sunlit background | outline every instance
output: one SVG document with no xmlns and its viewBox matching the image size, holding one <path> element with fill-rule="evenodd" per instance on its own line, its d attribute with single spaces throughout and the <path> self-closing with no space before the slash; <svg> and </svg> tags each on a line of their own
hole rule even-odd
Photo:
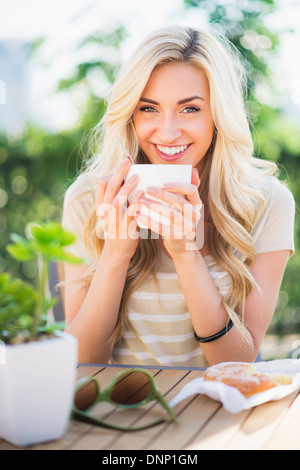
<svg viewBox="0 0 300 470">
<path fill-rule="evenodd" d="M 0 0 L 0 262 L 0 269 L 19 274 L 30 281 L 36 277 L 36 266 L 30 263 L 20 267 L 11 260 L 5 250 L 11 232 L 23 233 L 28 221 L 60 220 L 64 190 L 73 180 L 80 165 L 86 134 L 100 119 L 105 109 L 105 96 L 120 66 L 147 33 L 164 25 L 181 24 L 204 28 L 223 34 L 231 39 L 248 63 L 249 112 L 257 156 L 277 161 L 281 170 L 281 178 L 287 180 L 299 206 L 300 148 L 300 0 L 152 0 L 148 2 L 133 0 Z M 298 278 L 300 271 L 300 257 L 298 252 L 291 258 L 283 282 L 274 319 L 270 332 L 282 337 L 300 332 L 300 292 Z M 295 235 L 298 248 L 300 227 L 297 216 Z"/>
<path fill-rule="evenodd" d="M 28 119 L 35 120 L 49 130 L 56 131 L 70 127 L 76 123 L 80 112 L 77 106 L 86 100 L 83 89 L 76 92 L 71 98 L 69 93 L 55 93 L 58 81 L 73 74 L 77 64 L 99 55 L 99 49 L 90 44 L 83 51 L 78 51 L 78 44 L 89 36 L 100 31 L 104 33 L 119 27 L 125 27 L 124 39 L 114 57 L 110 55 L 110 60 L 121 63 L 145 34 L 161 26 L 172 24 L 182 24 L 206 28 L 209 20 L 209 12 L 198 1 L 199 8 L 186 9 L 184 0 L 151 0 L 151 2 L 140 2 L 136 0 L 33 0 L 0 0 L 0 40 L 1 80 L 0 103 L 7 105 L 1 109 L 0 120 L 0 128 L 16 134 Z M 280 0 L 276 11 L 264 15 L 263 22 L 271 32 L 280 33 L 280 44 L 276 59 L 272 65 L 275 85 L 280 94 L 281 104 L 290 111 L 300 115 L 300 65 L 299 56 L 300 34 L 300 1 Z M 246 48 L 256 50 L 258 55 L 267 54 L 272 45 L 269 38 L 246 30 L 240 43 Z M 225 7 L 226 17 L 239 20 L 241 7 L 243 3 L 235 0 L 219 0 L 218 4 Z M 103 96 L 108 82 L 101 80 L 99 71 L 95 71 L 89 79 L 96 93 Z M 30 62 L 27 49 L 30 43 L 42 39 L 46 40 Z M 265 83 L 255 91 L 261 100 L 268 102 L 274 99 Z"/>
</svg>

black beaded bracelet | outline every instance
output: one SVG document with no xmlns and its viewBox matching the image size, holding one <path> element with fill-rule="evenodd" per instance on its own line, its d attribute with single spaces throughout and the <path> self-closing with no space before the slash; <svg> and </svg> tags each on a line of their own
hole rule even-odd
<svg viewBox="0 0 300 470">
<path fill-rule="evenodd" d="M 203 338 L 198 336 L 194 330 L 194 336 L 197 341 L 201 343 L 206 343 L 214 341 L 225 335 L 234 325 L 233 321 L 231 320 L 230 320 L 226 327 L 216 334 L 208 337 L 203 337 Z"/>
</svg>

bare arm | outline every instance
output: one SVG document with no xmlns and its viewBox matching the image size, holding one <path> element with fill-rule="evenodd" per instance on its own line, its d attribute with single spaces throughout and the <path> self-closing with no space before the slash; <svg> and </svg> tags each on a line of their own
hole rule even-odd
<svg viewBox="0 0 300 470">
<path fill-rule="evenodd" d="M 143 218 L 142 222 L 164 236 L 164 245 L 174 262 L 179 279 L 191 317 L 195 331 L 199 337 L 211 336 L 224 329 L 228 322 L 228 315 L 223 305 L 222 298 L 213 281 L 203 259 L 198 249 L 186 250 L 186 232 L 180 227 L 193 227 L 193 216 L 186 216 L 184 210 L 185 204 L 190 204 L 195 207 L 201 203 L 197 189 L 199 182 L 194 175 L 191 185 L 185 185 L 175 184 L 166 191 L 158 189 L 154 195 L 171 205 L 169 218 L 175 234 L 166 231 L 163 225 L 159 224 L 154 221 Z M 201 343 L 204 354 L 210 364 L 226 361 L 254 361 L 258 354 L 261 343 L 271 321 L 274 311 L 283 275 L 289 255 L 289 249 L 267 253 L 259 254 L 256 261 L 252 267 L 252 273 L 259 288 L 255 288 L 246 300 L 244 317 L 246 330 L 246 338 L 242 336 L 240 331 L 234 326 L 228 333 L 217 340 L 209 343 Z M 151 202 L 142 197 L 142 203 L 150 206 Z M 159 210 L 163 213 L 164 209 L 162 205 Z M 185 195 L 183 199 L 179 194 Z"/>
<path fill-rule="evenodd" d="M 89 362 L 94 363 L 107 363 L 111 355 L 112 345 L 110 340 L 116 324 L 127 272 L 130 259 L 118 255 L 110 252 L 104 249 L 98 262 L 96 270 L 91 283 L 89 287 L 78 287 L 78 283 L 68 283 L 65 292 L 66 331 L 77 337 L 79 345 L 79 362 L 85 363 Z M 68 265 L 65 267 L 66 279 L 74 279 L 79 277 L 84 274 L 85 268 L 79 268 Z"/>
<path fill-rule="evenodd" d="M 261 293 L 256 287 L 246 300 L 245 307 L 245 321 L 247 341 L 243 338 L 237 328 L 233 328 L 224 336 L 213 342 L 201 344 L 205 357 L 210 364 L 227 361 L 255 361 L 262 341 L 271 321 L 274 311 L 283 275 L 289 255 L 288 249 L 281 251 L 259 254 L 252 268 L 254 278 L 261 291 Z M 191 252 L 184 255 L 175 255 L 173 259 L 197 335 L 201 337 L 211 336 L 224 328 L 228 321 L 228 316 L 222 303 L 222 299 L 208 272 L 200 252 Z"/>
<path fill-rule="evenodd" d="M 65 302 L 66 330 L 78 338 L 79 346 L 79 362 L 100 363 L 108 363 L 113 345 L 111 339 L 117 322 L 121 300 L 129 264 L 137 246 L 138 238 L 136 231 L 136 223 L 133 215 L 139 206 L 139 199 L 142 194 L 138 192 L 134 195 L 131 205 L 127 205 L 128 197 L 137 183 L 136 179 L 128 179 L 124 185 L 123 180 L 130 167 L 130 161 L 126 158 L 119 166 L 112 176 L 101 178 L 98 183 L 97 198 L 96 202 L 97 214 L 101 219 L 105 234 L 105 241 L 103 250 L 97 264 L 93 278 L 89 287 L 79 287 L 78 283 L 67 282 L 84 277 L 86 267 L 65 266 L 65 279 L 67 283 L 65 290 Z"/>
</svg>

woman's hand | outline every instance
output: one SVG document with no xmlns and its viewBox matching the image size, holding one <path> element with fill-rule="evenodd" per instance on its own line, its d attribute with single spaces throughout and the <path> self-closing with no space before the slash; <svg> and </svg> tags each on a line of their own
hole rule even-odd
<svg viewBox="0 0 300 470">
<path fill-rule="evenodd" d="M 138 182 L 138 178 L 135 174 L 123 184 L 125 177 L 129 170 L 131 163 L 127 157 L 121 163 L 114 174 L 109 176 L 100 178 L 98 183 L 96 204 L 97 206 L 97 215 L 101 220 L 101 225 L 104 231 L 105 245 L 105 249 L 109 249 L 114 253 L 130 259 L 133 255 L 137 247 L 139 235 L 135 218 L 133 217 L 140 207 L 140 198 L 144 195 L 143 191 L 137 191 L 129 205 L 128 198 Z"/>
<path fill-rule="evenodd" d="M 161 221 L 157 221 L 139 212 L 136 216 L 136 220 L 162 236 L 165 247 L 171 256 L 192 250 L 201 248 L 199 243 L 200 239 L 197 242 L 196 231 L 197 227 L 201 218 L 201 209 L 203 205 L 199 196 L 198 189 L 200 181 L 197 169 L 193 169 L 191 184 L 174 183 L 166 185 L 162 188 L 147 188 L 147 192 L 154 197 L 162 201 L 162 204 L 153 201 L 144 197 L 140 198 L 140 203 L 168 220 L 168 224 Z"/>
</svg>

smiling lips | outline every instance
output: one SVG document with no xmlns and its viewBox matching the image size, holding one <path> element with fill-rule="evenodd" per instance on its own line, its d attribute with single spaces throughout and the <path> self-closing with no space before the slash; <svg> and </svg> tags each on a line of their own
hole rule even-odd
<svg viewBox="0 0 300 470">
<path fill-rule="evenodd" d="M 159 156 L 163 159 L 168 161 L 172 161 L 177 159 L 181 157 L 188 148 L 189 148 L 190 144 L 179 146 L 165 146 L 157 144 L 154 144 L 155 149 L 156 149 Z"/>
</svg>

